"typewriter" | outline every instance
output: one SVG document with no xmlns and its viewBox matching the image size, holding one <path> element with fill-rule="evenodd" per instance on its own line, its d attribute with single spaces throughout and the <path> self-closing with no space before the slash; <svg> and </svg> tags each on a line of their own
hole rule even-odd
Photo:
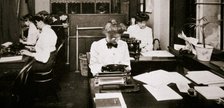
<svg viewBox="0 0 224 108">
<path fill-rule="evenodd" d="M 132 57 L 136 60 L 138 60 L 140 56 L 141 52 L 140 54 L 141 50 L 140 45 L 141 41 L 134 38 L 130 38 L 126 36 L 127 37 L 120 38 L 128 44 L 128 46 L 130 57 Z"/>
<path fill-rule="evenodd" d="M 127 66 L 128 65 L 116 64 L 110 64 L 102 67 L 102 73 L 98 73 L 95 77 L 94 81 L 95 87 L 99 88 L 98 89 L 98 92 L 102 93 L 105 92 L 114 92 L 114 91 L 129 92 L 137 91 L 139 90 L 139 86 L 136 84 L 131 76 L 131 73 L 125 69 Z"/>
</svg>

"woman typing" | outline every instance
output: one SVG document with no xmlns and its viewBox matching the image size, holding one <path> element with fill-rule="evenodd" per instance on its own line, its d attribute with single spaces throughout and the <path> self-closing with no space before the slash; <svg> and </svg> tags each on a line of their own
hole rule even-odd
<svg viewBox="0 0 224 108">
<path fill-rule="evenodd" d="M 115 20 L 112 20 L 105 25 L 103 32 L 104 33 L 106 37 L 98 41 L 92 43 L 90 51 L 90 62 L 89 66 L 94 77 L 97 73 L 103 72 L 101 70 L 103 65 L 104 66 L 110 64 L 121 64 L 129 66 L 125 69 L 129 70 L 131 69 L 130 64 L 130 58 L 128 48 L 128 46 L 126 42 L 121 40 L 120 39 L 121 34 L 126 30 L 125 24 L 119 23 Z"/>
<path fill-rule="evenodd" d="M 56 52 L 56 47 L 57 37 L 56 33 L 52 30 L 50 25 L 49 25 L 52 21 L 51 17 L 34 16 L 34 21 L 38 29 L 40 29 L 41 32 L 40 32 L 38 40 L 34 48 L 36 50 L 33 52 L 31 52 L 27 50 L 23 50 L 22 49 L 21 54 L 33 57 L 36 61 L 33 65 L 31 69 L 32 70 L 44 71 L 48 71 L 54 60 L 54 59 Z"/>
</svg>

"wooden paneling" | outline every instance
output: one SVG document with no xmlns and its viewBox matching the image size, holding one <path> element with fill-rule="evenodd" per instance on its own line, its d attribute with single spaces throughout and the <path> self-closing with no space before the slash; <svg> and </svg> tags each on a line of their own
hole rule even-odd
<svg viewBox="0 0 224 108">
<path fill-rule="evenodd" d="M 106 23 L 107 22 L 111 20 L 111 19 L 115 19 L 120 22 L 125 23 L 127 22 L 127 18 L 125 14 L 70 14 L 69 17 L 70 30 L 70 34 L 71 36 L 75 36 L 76 34 L 76 26 L 78 25 L 80 27 L 103 27 Z M 78 33 L 81 35 L 98 36 L 102 36 L 103 34 L 102 35 L 102 30 L 82 30 Z"/>
<path fill-rule="evenodd" d="M 85 53 L 90 51 L 91 44 L 95 41 L 102 39 L 100 38 L 105 38 L 103 37 L 99 37 L 99 36 L 97 37 L 80 37 L 79 40 L 79 54 L 81 53 L 85 54 Z M 76 70 L 76 38 L 74 37 L 75 38 L 70 38 L 70 54 L 69 52 L 70 58 L 69 57 L 70 64 L 70 69 L 71 71 Z"/>
<path fill-rule="evenodd" d="M 103 27 L 106 23 L 112 19 L 116 19 L 118 22 L 122 22 L 123 23 L 127 22 L 127 18 L 125 14 L 70 14 L 69 17 L 70 37 L 69 35 L 70 42 L 69 47 L 69 58 L 70 70 L 76 70 L 76 27 L 78 24 L 78 27 Z M 78 49 L 79 54 L 82 53 L 86 54 L 85 53 L 90 51 L 90 49 L 92 42 L 100 39 L 106 37 L 102 34 L 102 30 L 100 29 L 97 30 L 79 30 L 79 51 Z"/>
</svg>

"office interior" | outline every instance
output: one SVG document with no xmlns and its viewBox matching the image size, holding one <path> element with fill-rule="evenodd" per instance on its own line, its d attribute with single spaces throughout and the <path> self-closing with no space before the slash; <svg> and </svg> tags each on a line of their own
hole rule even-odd
<svg viewBox="0 0 224 108">
<path fill-rule="evenodd" d="M 39 12 L 44 10 L 49 13 L 56 13 L 61 12 L 69 18 L 62 24 L 65 24 L 64 33 L 65 37 L 56 58 L 56 63 L 53 68 L 55 81 L 54 90 L 49 92 L 49 90 L 41 91 L 40 95 L 46 91 L 48 93 L 42 98 L 36 98 L 31 101 L 26 99 L 26 106 L 21 107 L 36 108 L 90 108 L 99 107 L 94 100 L 94 97 L 96 92 L 93 85 L 94 81 L 92 81 L 95 77 L 91 76 L 88 66 L 88 60 L 90 49 L 92 43 L 105 37 L 102 33 L 102 28 L 109 20 L 114 19 L 125 24 L 127 27 L 131 24 L 131 20 L 137 13 L 142 12 L 146 13 L 150 18 L 147 22 L 147 26 L 152 28 L 152 33 L 154 39 L 159 39 L 161 49 L 172 56 L 157 56 L 162 52 L 158 52 L 153 56 L 135 59 L 131 59 L 131 75 L 136 85 L 126 91 L 121 92 L 125 103 L 124 108 L 187 108 L 191 107 L 214 108 L 220 108 L 224 107 L 224 100 L 222 96 L 215 99 L 207 99 L 203 94 L 198 91 L 194 91 L 196 95 L 190 95 L 189 91 L 183 93 L 178 90 L 177 84 L 170 82 L 167 86 L 182 97 L 177 99 L 158 100 L 151 91 L 146 88 L 147 83 L 135 79 L 135 76 L 157 71 L 177 72 L 192 83 L 188 84 L 191 89 L 195 86 L 209 86 L 207 85 L 199 84 L 186 76 L 188 72 L 201 71 L 209 72 L 221 78 L 224 78 L 224 31 L 223 15 L 224 13 L 224 0 L 17 0 L 13 1 L 5 0 L 0 0 L 1 10 L 0 45 L 9 42 L 18 43 L 21 36 L 24 32 L 20 22 L 20 17 L 28 13 L 35 15 Z M 17 76 L 26 63 L 22 60 L 20 61 L 0 62 L 0 103 L 1 108 L 16 108 L 20 105 L 18 97 L 13 94 L 13 88 L 17 81 Z M 183 31 L 187 37 L 197 38 L 199 43 L 203 43 L 205 39 L 207 44 L 212 43 L 213 50 L 210 59 L 205 61 L 198 59 L 198 54 L 189 49 L 185 49 L 187 44 L 185 40 L 178 37 Z M 216 23 L 210 26 L 205 26 L 205 34 L 208 38 L 204 38 L 197 26 L 201 24 L 198 19 L 207 18 L 203 21 L 208 21 L 208 25 L 211 23 Z M 196 24 L 196 27 L 192 29 L 184 28 L 188 24 Z M 105 7 L 105 13 L 98 12 L 101 5 Z M 219 88 L 224 91 L 224 87 L 220 84 Z M 0 60 L 4 57 L 0 55 Z M 162 80 L 162 77 L 157 80 Z M 18 85 L 21 87 L 24 85 Z M 106 107 L 110 108 L 111 106 Z"/>
</svg>

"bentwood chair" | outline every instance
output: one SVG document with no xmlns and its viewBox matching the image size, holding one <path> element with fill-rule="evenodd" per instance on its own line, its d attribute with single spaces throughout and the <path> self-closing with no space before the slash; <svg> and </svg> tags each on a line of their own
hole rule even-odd
<svg viewBox="0 0 224 108">
<path fill-rule="evenodd" d="M 33 90 L 33 98 L 36 99 L 42 99 L 47 98 L 51 96 L 55 97 L 57 101 L 58 100 L 59 100 L 57 93 L 57 87 L 58 85 L 56 80 L 55 79 L 55 75 L 54 71 L 55 73 L 54 67 L 55 69 L 55 65 L 57 53 L 56 51 L 56 54 L 52 55 L 55 57 L 53 57 L 53 61 L 50 65 L 50 68 L 46 70 L 38 71 L 39 72 L 35 71 L 30 71 L 29 78 L 29 87 L 30 85 L 32 92 Z"/>
<path fill-rule="evenodd" d="M 27 84 L 29 72 L 32 67 L 33 62 L 35 61 L 34 58 L 31 58 L 24 66 L 19 72 L 16 77 L 14 81 L 14 83 L 12 87 L 12 97 L 14 104 L 20 104 L 24 102 L 25 100 L 26 95 L 27 91 L 27 86 L 28 88 Z M 22 107 L 21 105 L 20 107 Z"/>
</svg>

